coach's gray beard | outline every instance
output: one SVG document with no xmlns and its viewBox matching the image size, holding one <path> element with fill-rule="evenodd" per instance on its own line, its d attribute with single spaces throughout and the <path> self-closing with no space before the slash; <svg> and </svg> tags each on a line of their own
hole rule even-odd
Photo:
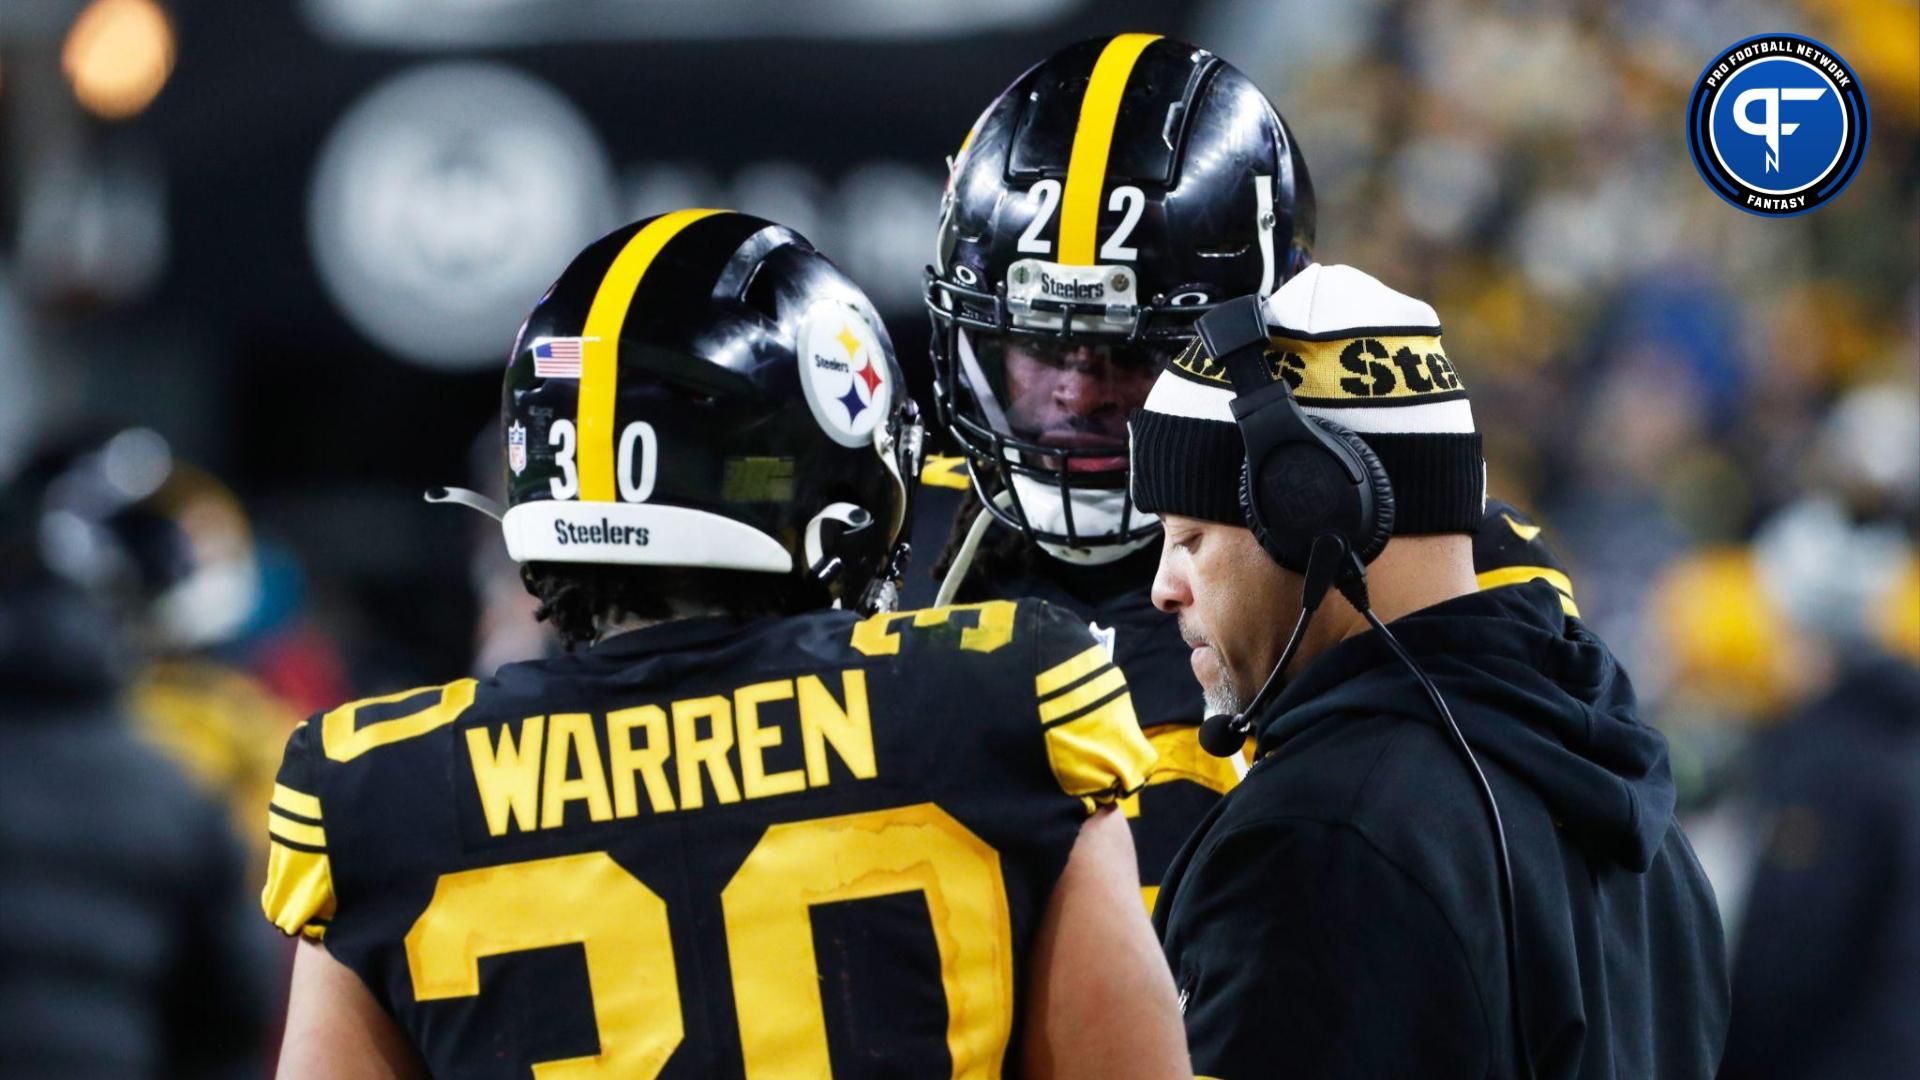
<svg viewBox="0 0 1920 1080">
<path fill-rule="evenodd" d="M 1223 669 L 1221 680 L 1212 687 L 1203 687 L 1203 697 L 1206 715 L 1229 714 L 1238 714 L 1242 709 L 1242 703 Z"/>
</svg>

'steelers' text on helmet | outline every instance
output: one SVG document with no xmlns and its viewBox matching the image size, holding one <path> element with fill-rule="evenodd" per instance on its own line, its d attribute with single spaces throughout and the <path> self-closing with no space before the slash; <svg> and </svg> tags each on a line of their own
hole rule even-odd
<svg viewBox="0 0 1920 1080">
<path fill-rule="evenodd" d="M 1159 365 L 1190 335 L 1192 321 L 1218 301 L 1250 293 L 1268 294 L 1309 262 L 1315 205 L 1305 163 L 1284 121 L 1247 77 L 1206 50 L 1151 34 L 1124 34 L 1070 45 L 1020 77 L 982 113 L 952 164 L 925 293 L 934 324 L 932 352 L 940 417 L 967 451 L 976 486 L 990 511 L 1059 557 L 1094 563 L 1117 557 L 1152 539 L 1158 522 L 1134 510 L 1127 495 L 1125 417 L 1142 402 Z"/>
<path fill-rule="evenodd" d="M 730 211 L 681 210 L 621 228 L 584 249 L 541 299 L 520 331 L 503 384 L 503 423 L 507 500 L 502 522 L 509 554 L 518 561 L 693 567 L 780 575 L 820 587 L 819 600 L 869 608 L 887 603 L 903 555 L 909 496 L 919 465 L 921 430 L 885 330 L 868 299 L 841 271 L 790 228 Z"/>
</svg>

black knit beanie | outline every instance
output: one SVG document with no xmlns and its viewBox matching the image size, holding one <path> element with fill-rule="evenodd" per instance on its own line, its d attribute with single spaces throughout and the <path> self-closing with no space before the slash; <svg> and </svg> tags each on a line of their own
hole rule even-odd
<svg viewBox="0 0 1920 1080">
<path fill-rule="evenodd" d="M 1430 305 L 1398 293 L 1353 267 L 1312 265 L 1284 285 L 1264 305 L 1271 343 L 1268 360 L 1275 378 L 1287 381 L 1304 413 L 1331 420 L 1357 433 L 1378 456 L 1394 488 L 1396 536 L 1476 531 L 1484 508 L 1485 470 L 1481 444 L 1465 389 L 1441 347 L 1439 319 Z M 1235 393 L 1225 371 L 1196 339 L 1160 375 L 1146 401 L 1131 419 L 1131 480 L 1136 508 L 1151 513 L 1171 513 L 1231 524 L 1244 524 L 1238 495 L 1245 448 L 1229 407 Z"/>
</svg>

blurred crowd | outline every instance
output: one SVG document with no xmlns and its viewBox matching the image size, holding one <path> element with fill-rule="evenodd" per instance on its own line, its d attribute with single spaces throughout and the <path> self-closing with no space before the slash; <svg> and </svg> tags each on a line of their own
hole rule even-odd
<svg viewBox="0 0 1920 1080">
<path fill-rule="evenodd" d="M 1920 1060 L 1920 418 L 1920 8 L 1909 0 L 1725 3 L 1216 1 L 1101 12 L 1066 4 L 1004 45 L 978 93 L 941 114 L 969 114 L 1025 63 L 1118 17 L 1212 46 L 1265 88 L 1300 138 L 1319 194 L 1319 257 L 1358 266 L 1435 306 L 1487 440 L 1491 492 L 1531 511 L 1570 565 L 1581 613 L 1627 662 L 1652 718 L 1669 734 L 1691 836 L 1714 881 L 1736 957 L 1736 1018 L 1724 1076 L 1900 1076 Z M 118 627 L 126 656 L 101 656 L 129 736 L 171 760 L 198 796 L 66 782 L 73 797 L 182 816 L 195 797 L 232 806 L 233 876 L 259 886 L 262 812 L 282 740 L 298 718 L 346 698 L 447 677 L 429 661 L 466 654 L 477 672 L 549 646 L 495 537 L 436 527 L 474 554 L 451 573 L 430 543 L 398 544 L 423 579 L 471 583 L 472 596 L 412 595 L 455 616 L 403 624 L 438 643 L 391 647 L 393 602 L 355 579 L 338 531 L 310 530 L 312 506 L 277 503 L 261 447 L 192 430 L 244 409 L 244 389 L 215 394 L 220 409 L 151 404 L 100 371 L 178 361 L 170 346 L 123 329 L 143 301 L 103 285 L 85 304 L 33 280 L 34 220 L 25 208 L 33 119 L 11 101 L 17 59 L 55 41 L 9 40 L 0 26 L 0 118 L 7 126 L 0 200 L 0 476 L 10 476 L 8 548 L 44 572 L 6 575 L 13 591 L 62 581 Z M 1684 147 L 1683 104 L 1709 55 L 1742 36 L 1775 29 L 1826 41 L 1858 70 L 1874 114 L 1867 162 L 1844 195 L 1816 213 L 1780 221 L 1747 216 L 1710 193 Z M 9 809 L 1 825 L 0 864 L 0 925 L 58 899 L 25 883 L 59 860 L 7 836 L 25 820 Z M 9 681 L 45 669 L 22 641 L 40 634 L 38 593 L 0 618 Z M 21 1015 L 46 1015 L 12 953 L 0 965 L 0 1064 Z M 878 199 L 875 232 L 933 237 L 936 186 L 921 208 Z M 909 302 L 886 312 L 905 365 L 920 365 L 925 317 Z M 4 788 L 56 767 L 18 748 L 0 755 L 0 807 L 16 806 Z M 166 308 L 158 326 L 222 320 L 222 306 L 190 299 Z M 485 372 L 461 384 L 476 411 L 437 423 L 470 433 L 486 418 Z M 21 747 L 23 717 L 9 682 L 0 745 Z M 115 119 L 62 126 L 58 137 L 115 140 Z M 112 242 L 100 239 L 91 265 L 111 285 Z M 353 416 L 332 417 L 342 442 L 363 437 Z M 387 490 L 355 504 L 387 511 L 403 504 Z M 261 1007 L 254 1045 L 264 1054 L 272 1007 Z M 469 482 L 501 468 L 483 449 Z M 964 117 L 935 141 L 957 147 Z M 783 218 L 782 206 L 737 206 Z"/>
</svg>

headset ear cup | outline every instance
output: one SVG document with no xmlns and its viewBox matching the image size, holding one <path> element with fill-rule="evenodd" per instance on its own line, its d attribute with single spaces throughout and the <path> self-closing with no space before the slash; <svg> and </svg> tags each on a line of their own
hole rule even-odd
<svg viewBox="0 0 1920 1080">
<path fill-rule="evenodd" d="M 1374 514 L 1371 523 L 1363 527 L 1360 542 L 1354 550 L 1363 564 L 1370 564 L 1381 552 L 1392 537 L 1395 514 L 1395 500 L 1390 479 L 1375 453 L 1358 434 L 1337 423 L 1318 416 L 1308 416 L 1309 420 L 1329 433 L 1351 449 L 1372 489 Z"/>
<path fill-rule="evenodd" d="M 1269 531 L 1255 507 L 1250 468 L 1243 462 L 1240 476 L 1239 495 L 1240 506 L 1247 526 L 1256 540 L 1275 562 L 1287 569 L 1304 572 L 1304 559 L 1295 560 L 1282 539 Z"/>
</svg>

